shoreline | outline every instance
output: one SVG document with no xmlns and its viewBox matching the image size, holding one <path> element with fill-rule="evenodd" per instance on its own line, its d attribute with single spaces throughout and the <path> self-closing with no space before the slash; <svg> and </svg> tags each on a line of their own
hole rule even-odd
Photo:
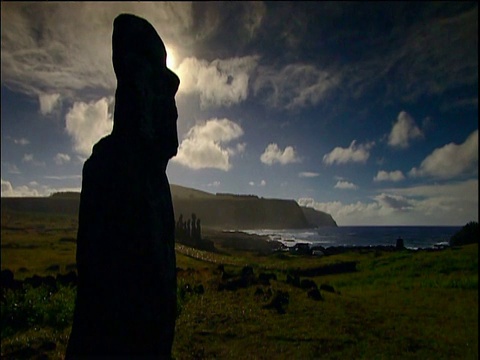
<svg viewBox="0 0 480 360">
<path fill-rule="evenodd" d="M 397 248 L 396 244 L 386 245 L 323 245 L 301 240 L 294 240 L 288 243 L 292 245 L 285 244 L 285 241 L 272 240 L 271 236 L 266 234 L 265 235 L 250 233 L 243 230 L 233 230 L 205 229 L 204 234 L 205 238 L 212 241 L 217 245 L 243 251 L 255 251 L 264 253 L 279 252 L 291 252 L 301 254 L 320 255 L 333 255 L 348 252 L 366 253 L 376 251 L 388 252 L 403 251 L 415 252 L 422 251 L 438 251 L 451 248 L 446 242 L 433 246 L 421 248 L 419 247 L 412 247 L 406 246 Z M 303 250 L 295 251 L 296 244 L 308 244 L 308 251 L 304 248 Z"/>
</svg>

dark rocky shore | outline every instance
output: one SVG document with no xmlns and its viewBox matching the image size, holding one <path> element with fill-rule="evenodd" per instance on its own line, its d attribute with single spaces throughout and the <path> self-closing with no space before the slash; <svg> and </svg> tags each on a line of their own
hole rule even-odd
<svg viewBox="0 0 480 360">
<path fill-rule="evenodd" d="M 317 245 L 311 246 L 308 244 L 297 243 L 295 246 L 289 247 L 278 241 L 271 240 L 267 235 L 262 235 L 250 234 L 240 231 L 226 231 L 206 230 L 206 237 L 214 243 L 221 246 L 244 251 L 256 251 L 261 253 L 278 252 L 287 252 L 300 255 L 325 256 L 334 255 L 349 252 L 363 253 L 378 252 L 386 252 L 407 251 L 411 252 L 422 251 L 436 251 L 448 248 L 450 247 L 445 245 L 430 248 L 412 249 L 404 247 L 403 240 L 398 238 L 396 245 L 349 246 L 333 246 L 325 247 Z"/>
</svg>

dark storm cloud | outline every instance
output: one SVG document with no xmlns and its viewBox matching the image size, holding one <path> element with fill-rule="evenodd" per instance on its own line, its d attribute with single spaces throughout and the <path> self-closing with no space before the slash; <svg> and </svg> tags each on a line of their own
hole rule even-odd
<svg viewBox="0 0 480 360">
<path fill-rule="evenodd" d="M 340 2 L 336 3 L 268 3 L 266 14 L 251 47 L 258 49 L 263 59 L 262 65 L 277 69 L 297 62 L 328 70 L 338 78 L 345 79 L 338 100 L 360 99 L 372 93 L 383 103 L 399 99 L 405 102 L 415 101 L 422 96 L 440 96 L 459 87 L 468 86 L 466 95 L 459 94 L 460 101 L 465 95 L 464 103 L 477 95 L 478 75 L 478 6 L 475 2 L 465 3 L 413 3 L 409 2 L 379 3 Z"/>
</svg>

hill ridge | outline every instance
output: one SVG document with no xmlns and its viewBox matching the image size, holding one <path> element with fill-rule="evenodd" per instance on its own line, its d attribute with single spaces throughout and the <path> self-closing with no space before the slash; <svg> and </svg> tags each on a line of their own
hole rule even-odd
<svg viewBox="0 0 480 360">
<path fill-rule="evenodd" d="M 176 220 L 182 214 L 184 218 L 189 218 L 193 212 L 202 222 L 202 226 L 221 229 L 233 229 L 240 230 L 266 228 L 276 229 L 295 228 L 309 228 L 323 226 L 337 226 L 336 222 L 329 214 L 309 208 L 300 207 L 295 200 L 265 198 L 254 195 L 247 195 L 224 193 L 215 194 L 174 184 L 170 184 Z M 78 214 L 80 192 L 61 192 L 52 194 L 48 197 L 2 198 L 2 211 L 7 210 L 49 213 Z"/>
</svg>

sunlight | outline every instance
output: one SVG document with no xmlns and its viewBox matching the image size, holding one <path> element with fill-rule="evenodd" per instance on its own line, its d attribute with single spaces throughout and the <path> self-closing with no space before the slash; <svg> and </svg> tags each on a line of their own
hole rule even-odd
<svg viewBox="0 0 480 360">
<path fill-rule="evenodd" d="M 166 48 L 167 55 L 166 64 L 168 68 L 173 69 L 176 61 L 174 52 L 172 48 L 173 47 L 165 46 Z"/>
</svg>

